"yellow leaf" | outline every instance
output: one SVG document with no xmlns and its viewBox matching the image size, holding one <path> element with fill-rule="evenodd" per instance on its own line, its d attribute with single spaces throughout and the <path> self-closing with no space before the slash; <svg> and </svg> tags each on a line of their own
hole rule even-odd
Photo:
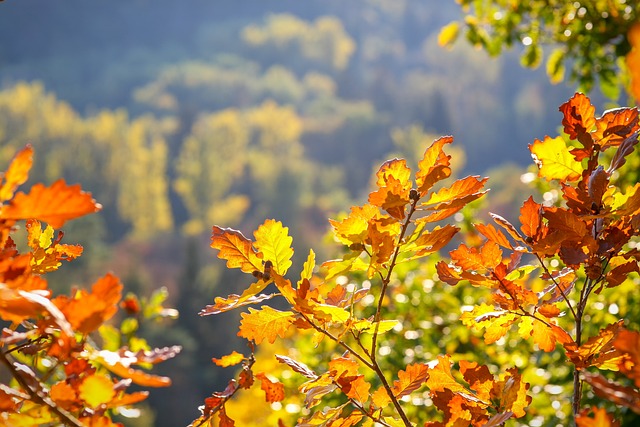
<svg viewBox="0 0 640 427">
<path fill-rule="evenodd" d="M 369 201 L 372 205 L 380 207 L 388 212 L 393 218 L 402 219 L 405 217 L 405 207 L 409 202 L 409 195 L 412 184 L 410 180 L 411 170 L 407 167 L 405 159 L 392 159 L 382 164 L 377 173 L 377 185 L 379 189 L 369 195 Z"/>
<path fill-rule="evenodd" d="M 380 213 L 377 207 L 369 204 L 362 206 L 352 206 L 350 214 L 346 218 L 339 222 L 334 220 L 329 220 L 334 230 L 334 234 L 339 241 L 347 246 L 356 243 L 364 244 L 368 235 L 369 221 Z"/>
<path fill-rule="evenodd" d="M 12 198 L 16 189 L 28 179 L 28 175 L 33 163 L 33 151 L 32 146 L 28 145 L 17 154 L 16 154 L 1 180 L 2 185 L 0 188 L 0 202 L 4 202 Z"/>
<path fill-rule="evenodd" d="M 428 369 L 428 377 L 426 383 L 432 393 L 440 391 L 449 390 L 454 393 L 465 393 L 466 389 L 454 379 L 451 373 L 451 362 L 448 355 L 438 356 L 438 363 L 435 367 Z"/>
<path fill-rule="evenodd" d="M 456 40 L 459 34 L 460 26 L 459 22 L 454 21 L 448 24 L 441 29 L 438 35 L 438 45 L 445 47 L 451 47 Z"/>
<path fill-rule="evenodd" d="M 549 181 L 555 179 L 563 181 L 575 181 L 580 178 L 583 170 L 581 163 L 577 161 L 569 151 L 562 137 L 551 138 L 547 136 L 543 141 L 537 140 L 529 146 L 533 158 L 539 169 L 539 176 Z"/>
<path fill-rule="evenodd" d="M 218 366 L 225 367 L 233 366 L 241 363 L 245 359 L 244 355 L 234 351 L 230 355 L 226 355 L 219 359 L 213 357 L 212 361 Z"/>
<path fill-rule="evenodd" d="M 258 345 L 265 339 L 273 344 L 279 335 L 282 339 L 294 319 L 294 313 L 289 311 L 283 312 L 272 308 L 268 306 L 264 306 L 261 310 L 256 310 L 250 307 L 248 313 L 241 313 L 242 318 L 240 328 L 238 335 L 242 337 L 253 341 Z"/>
<path fill-rule="evenodd" d="M 114 398 L 116 394 L 113 383 L 110 379 L 103 375 L 96 374 L 88 377 L 78 386 L 80 398 L 86 402 L 91 408 L 95 408 L 103 404 L 109 403 Z"/>
<path fill-rule="evenodd" d="M 423 197 L 435 183 L 450 176 L 451 175 L 450 162 L 450 156 L 445 154 L 443 150 L 443 145 L 453 142 L 453 137 L 449 136 L 445 136 L 440 138 L 432 143 L 426 150 L 422 159 L 418 165 L 418 170 L 416 174 L 416 182 L 419 194 Z"/>
<path fill-rule="evenodd" d="M 305 279 L 310 280 L 312 277 L 313 271 L 315 267 L 315 253 L 312 248 L 310 251 L 306 261 L 305 262 L 303 266 L 303 270 L 301 274 L 301 279 Z"/>
<path fill-rule="evenodd" d="M 263 255 L 264 261 L 271 261 L 276 272 L 283 276 L 292 264 L 291 259 L 294 252 L 291 246 L 293 239 L 288 234 L 288 228 L 283 226 L 281 222 L 270 219 L 264 222 L 254 233 L 255 240 L 255 246 Z"/>
</svg>

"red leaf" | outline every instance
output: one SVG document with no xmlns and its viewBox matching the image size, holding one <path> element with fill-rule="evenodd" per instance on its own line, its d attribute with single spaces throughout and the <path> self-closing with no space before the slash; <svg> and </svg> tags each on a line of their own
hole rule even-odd
<svg viewBox="0 0 640 427">
<path fill-rule="evenodd" d="M 284 385 L 280 382 L 276 381 L 272 381 L 263 373 L 259 373 L 255 375 L 261 382 L 261 388 L 265 393 L 265 397 L 266 401 L 270 403 L 279 402 L 284 399 Z"/>
</svg>

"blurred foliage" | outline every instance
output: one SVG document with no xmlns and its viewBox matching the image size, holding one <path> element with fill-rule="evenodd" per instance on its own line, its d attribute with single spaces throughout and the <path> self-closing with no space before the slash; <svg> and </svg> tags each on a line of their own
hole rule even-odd
<svg viewBox="0 0 640 427">
<path fill-rule="evenodd" d="M 462 6 L 465 20 L 451 23 L 440 34 L 441 44 L 451 44 L 463 28 L 465 37 L 473 46 L 480 46 L 492 55 L 501 54 L 503 48 L 518 47 L 522 49 L 521 62 L 523 66 L 535 68 L 543 64 L 544 46 L 551 47 L 546 53 L 546 70 L 551 81 L 555 83 L 563 80 L 568 68 L 570 81 L 576 81 L 582 90 L 591 91 L 598 80 L 602 92 L 616 101 L 626 82 L 620 73 L 627 73 L 626 66 L 619 60 L 630 52 L 631 46 L 627 36 L 631 28 L 640 18 L 640 3 L 636 0 L 592 0 L 576 1 L 556 0 L 522 1 L 500 0 L 457 0 Z"/>
</svg>

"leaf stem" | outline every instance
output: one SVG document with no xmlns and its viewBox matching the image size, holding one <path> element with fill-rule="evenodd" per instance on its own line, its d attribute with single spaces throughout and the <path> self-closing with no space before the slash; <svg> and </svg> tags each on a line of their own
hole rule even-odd
<svg viewBox="0 0 640 427">
<path fill-rule="evenodd" d="M 39 387 L 42 385 L 33 372 L 24 370 L 26 366 L 19 371 L 16 366 L 9 359 L 5 353 L 0 351 L 0 362 L 7 366 L 12 376 L 27 393 L 32 401 L 48 407 L 60 420 L 64 425 L 72 427 L 83 427 L 83 425 L 74 415 L 59 407 L 45 394 L 43 390 L 38 390 L 30 384 L 30 381 L 22 375 L 28 375 L 32 377 L 31 380 L 36 380 Z"/>
</svg>

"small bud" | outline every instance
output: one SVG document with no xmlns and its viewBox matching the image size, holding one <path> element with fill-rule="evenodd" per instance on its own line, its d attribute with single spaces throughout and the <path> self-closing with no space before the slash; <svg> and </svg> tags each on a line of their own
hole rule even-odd
<svg viewBox="0 0 640 427">
<path fill-rule="evenodd" d="M 410 190 L 409 197 L 410 199 L 414 201 L 418 201 L 420 197 L 420 196 L 417 190 L 413 188 Z"/>
</svg>

